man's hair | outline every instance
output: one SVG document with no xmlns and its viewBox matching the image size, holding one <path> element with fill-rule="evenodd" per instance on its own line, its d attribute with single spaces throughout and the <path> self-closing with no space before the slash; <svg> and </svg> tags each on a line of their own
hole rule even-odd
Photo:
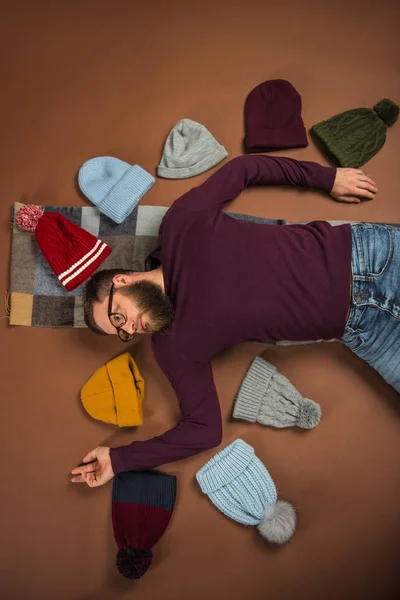
<svg viewBox="0 0 400 600">
<path fill-rule="evenodd" d="M 132 270 L 120 269 L 105 269 L 97 272 L 88 280 L 85 286 L 83 299 L 84 319 L 87 327 L 97 334 L 107 335 L 104 331 L 99 328 L 96 324 L 93 317 L 93 306 L 95 303 L 103 301 L 106 296 L 110 293 L 113 278 L 117 275 L 122 274 L 129 274 L 133 272 Z"/>
</svg>

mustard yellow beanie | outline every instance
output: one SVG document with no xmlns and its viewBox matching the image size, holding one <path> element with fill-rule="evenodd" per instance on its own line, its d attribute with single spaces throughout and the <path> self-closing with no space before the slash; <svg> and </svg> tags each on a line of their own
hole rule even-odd
<svg viewBox="0 0 400 600">
<path fill-rule="evenodd" d="M 108 362 L 97 370 L 81 390 L 81 401 L 86 411 L 95 419 L 121 427 L 141 425 L 143 420 L 142 415 L 142 405 L 144 394 L 144 381 L 135 362 L 129 353 L 125 353 Z"/>
</svg>

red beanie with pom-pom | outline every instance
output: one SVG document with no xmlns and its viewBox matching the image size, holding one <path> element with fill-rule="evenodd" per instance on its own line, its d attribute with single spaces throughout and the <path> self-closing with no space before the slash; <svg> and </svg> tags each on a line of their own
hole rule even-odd
<svg viewBox="0 0 400 600">
<path fill-rule="evenodd" d="M 51 212 L 47 213 L 39 206 L 29 204 L 22 207 L 16 215 L 16 223 L 21 229 L 35 233 L 36 241 L 43 255 L 60 281 L 68 291 L 72 291 L 83 283 L 96 271 L 99 266 L 110 253 L 111 249 L 108 245 L 66 218 L 61 213 Z"/>
</svg>

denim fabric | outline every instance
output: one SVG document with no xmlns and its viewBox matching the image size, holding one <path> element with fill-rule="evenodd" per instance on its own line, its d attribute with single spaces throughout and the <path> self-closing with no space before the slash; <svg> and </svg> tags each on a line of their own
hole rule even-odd
<svg viewBox="0 0 400 600">
<path fill-rule="evenodd" d="M 361 223 L 352 226 L 352 262 L 353 284 L 351 308 L 343 338 L 344 343 L 361 358 L 370 364 L 393 387 L 400 393 L 400 227 L 384 225 Z"/>
</svg>

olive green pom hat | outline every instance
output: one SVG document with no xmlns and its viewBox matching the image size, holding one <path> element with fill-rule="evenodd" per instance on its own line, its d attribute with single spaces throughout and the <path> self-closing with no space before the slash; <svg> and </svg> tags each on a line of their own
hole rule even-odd
<svg viewBox="0 0 400 600">
<path fill-rule="evenodd" d="M 399 114 L 399 106 L 391 100 L 383 99 L 372 108 L 360 108 L 347 111 L 332 117 L 313 126 L 310 131 L 321 143 L 323 148 L 340 166 L 357 168 L 369 161 L 383 146 L 386 140 L 386 134 L 388 127 L 395 123 Z"/>
</svg>

